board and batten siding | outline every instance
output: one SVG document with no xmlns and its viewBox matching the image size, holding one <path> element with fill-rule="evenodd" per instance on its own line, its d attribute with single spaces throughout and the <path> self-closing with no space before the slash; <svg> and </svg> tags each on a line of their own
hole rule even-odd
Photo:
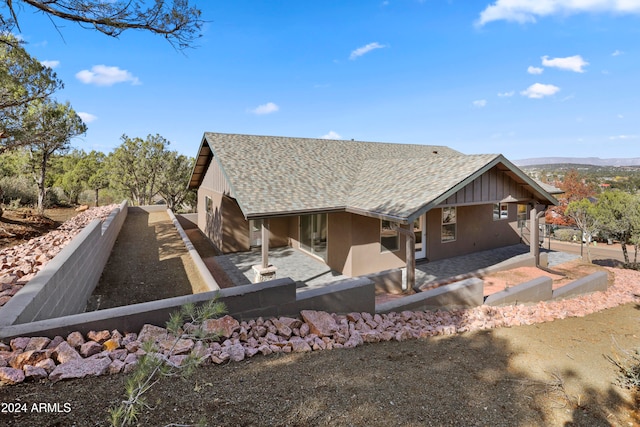
<svg viewBox="0 0 640 427">
<path fill-rule="evenodd" d="M 225 195 L 231 195 L 231 188 L 215 156 L 210 163 L 205 174 L 200 187 Z"/>
<path fill-rule="evenodd" d="M 441 203 L 441 205 L 452 205 L 492 203 L 497 202 L 509 196 L 519 199 L 528 199 L 532 197 L 531 193 L 524 188 L 509 176 L 507 172 L 494 167 L 471 182 Z"/>
</svg>

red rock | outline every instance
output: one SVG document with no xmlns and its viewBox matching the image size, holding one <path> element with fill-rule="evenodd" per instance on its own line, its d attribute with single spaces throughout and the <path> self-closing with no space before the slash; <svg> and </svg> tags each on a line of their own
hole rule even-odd
<svg viewBox="0 0 640 427">
<path fill-rule="evenodd" d="M 18 354 L 13 358 L 9 362 L 10 366 L 16 369 L 22 369 L 26 365 L 34 365 L 48 357 L 45 351 L 41 350 L 31 350 Z"/>
<path fill-rule="evenodd" d="M 0 384 L 6 384 L 11 385 L 20 383 L 24 381 L 25 375 L 22 369 L 18 369 L 7 367 L 0 367 Z"/>
<path fill-rule="evenodd" d="M 245 356 L 245 352 L 244 347 L 240 344 L 235 344 L 230 346 L 225 350 L 228 352 L 231 361 L 238 362 L 244 360 Z"/>
<path fill-rule="evenodd" d="M 124 361 L 116 359 L 110 363 L 110 364 L 108 368 L 108 373 L 111 374 L 116 374 L 121 373 L 125 365 Z"/>
<path fill-rule="evenodd" d="M 194 341 L 190 339 L 180 339 L 176 341 L 175 339 L 166 339 L 159 342 L 158 345 L 160 349 L 166 352 L 171 352 L 171 354 L 176 355 L 184 354 L 190 352 L 194 345 Z"/>
<path fill-rule="evenodd" d="M 301 313 L 302 318 L 309 326 L 309 331 L 321 337 L 324 336 L 331 336 L 339 329 L 334 318 L 329 314 L 325 312 L 310 310 L 303 310 Z"/>
<path fill-rule="evenodd" d="M 36 363 L 36 367 L 42 368 L 48 373 L 49 373 L 54 370 L 56 365 L 55 363 L 51 358 L 48 358 Z"/>
<path fill-rule="evenodd" d="M 49 349 L 54 349 L 65 339 L 61 336 L 55 336 L 53 340 L 50 341 L 46 348 Z"/>
<path fill-rule="evenodd" d="M 102 350 L 102 345 L 97 342 L 93 341 L 88 341 L 81 345 L 80 350 L 80 354 L 84 357 L 86 358 L 92 356 L 101 352 Z"/>
<path fill-rule="evenodd" d="M 96 342 L 101 344 L 111 338 L 111 333 L 107 330 L 103 330 L 101 331 L 89 331 L 87 335 L 88 339 Z"/>
<path fill-rule="evenodd" d="M 40 367 L 33 366 L 29 365 L 24 366 L 25 379 L 38 380 L 44 379 L 48 378 L 48 374 L 46 370 Z"/>
<path fill-rule="evenodd" d="M 84 338 L 80 332 L 74 331 L 76 332 L 73 332 L 68 335 L 66 340 L 69 345 L 74 348 L 78 349 L 81 345 L 85 343 L 85 339 Z"/>
<path fill-rule="evenodd" d="M 105 374 L 109 368 L 110 364 L 112 363 L 111 359 L 107 357 L 102 358 L 80 359 L 71 361 L 58 365 L 49 375 L 49 379 L 54 382 L 67 379 L 83 378 L 89 376 L 99 376 Z"/>
<path fill-rule="evenodd" d="M 153 325 L 145 324 L 142 329 L 138 335 L 138 340 L 142 343 L 149 341 L 154 342 L 154 343 L 167 338 L 168 334 L 167 330 L 163 328 Z"/>
<path fill-rule="evenodd" d="M 15 338 L 10 341 L 10 346 L 13 351 L 22 350 L 24 350 L 29 343 L 30 339 L 29 337 L 17 337 L 19 338 Z"/>
<path fill-rule="evenodd" d="M 234 333 L 240 329 L 240 325 L 238 321 L 229 315 L 226 315 L 218 319 L 209 319 L 203 322 L 202 329 L 208 334 L 216 334 L 222 337 L 226 338 L 230 338 Z"/>
<path fill-rule="evenodd" d="M 292 352 L 308 352 L 312 351 L 312 349 L 310 345 L 303 339 L 299 337 L 292 337 L 290 341 L 289 341 L 291 348 Z"/>
<path fill-rule="evenodd" d="M 36 350 L 42 350 L 46 348 L 47 348 L 51 341 L 52 340 L 46 337 L 32 337 L 29 341 L 28 345 L 25 347 L 25 351 Z"/>
<path fill-rule="evenodd" d="M 304 323 L 299 319 L 283 316 L 278 319 L 279 321 L 287 326 L 292 329 L 299 328 Z"/>
<path fill-rule="evenodd" d="M 71 347 L 67 341 L 63 341 L 63 342 L 59 344 L 56 348 L 53 353 L 54 358 L 56 359 L 58 363 L 62 364 L 67 363 L 74 360 L 82 359 L 82 356 L 72 347 Z"/>
<path fill-rule="evenodd" d="M 274 326 L 275 326 L 277 330 L 279 335 L 284 337 L 287 338 L 291 337 L 292 333 L 292 332 L 291 328 L 284 323 L 282 322 L 278 319 L 272 319 L 272 322 Z"/>
</svg>

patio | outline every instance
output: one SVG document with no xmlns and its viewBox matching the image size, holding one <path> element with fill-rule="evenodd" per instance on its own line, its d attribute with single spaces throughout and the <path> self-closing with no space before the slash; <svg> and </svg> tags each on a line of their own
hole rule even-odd
<svg viewBox="0 0 640 427">
<path fill-rule="evenodd" d="M 529 252 L 529 246 L 522 244 L 518 244 L 497 249 L 489 250 L 432 262 L 419 262 L 416 266 L 416 286 L 433 281 L 437 281 L 483 269 Z M 278 278 L 288 277 L 297 282 L 299 291 L 325 286 L 349 278 L 331 269 L 319 260 L 301 251 L 288 247 L 283 247 L 269 250 L 269 262 L 279 269 L 276 274 Z M 249 252 L 245 252 L 216 256 L 215 260 L 225 271 L 235 286 L 253 283 L 254 273 L 251 266 L 261 264 L 261 253 L 259 249 Z M 549 266 L 556 265 L 576 258 L 578 256 L 560 252 L 548 251 Z"/>
</svg>

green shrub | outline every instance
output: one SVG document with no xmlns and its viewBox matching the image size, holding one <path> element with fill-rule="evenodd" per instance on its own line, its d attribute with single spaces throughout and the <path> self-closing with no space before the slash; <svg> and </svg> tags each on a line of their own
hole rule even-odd
<svg viewBox="0 0 640 427">
<path fill-rule="evenodd" d="M 19 176 L 17 177 L 4 177 L 0 178 L 0 188 L 2 188 L 2 202 L 8 204 L 14 200 L 19 200 L 22 206 L 35 206 L 37 202 L 37 188 L 32 179 L 24 176 Z"/>
<path fill-rule="evenodd" d="M 575 241 L 579 242 L 581 238 L 581 231 L 567 228 L 565 229 L 558 229 L 553 232 L 554 237 L 558 240 L 563 241 Z"/>
</svg>

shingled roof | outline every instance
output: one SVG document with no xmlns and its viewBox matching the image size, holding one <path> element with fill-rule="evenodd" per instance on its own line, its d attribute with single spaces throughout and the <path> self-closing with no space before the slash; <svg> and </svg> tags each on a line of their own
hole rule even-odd
<svg viewBox="0 0 640 427">
<path fill-rule="evenodd" d="M 506 165 L 507 169 L 516 169 L 516 176 L 525 181 L 539 197 L 554 200 L 546 191 L 500 155 L 493 154 L 477 155 L 466 155 L 445 146 L 400 144 L 353 141 L 212 133 L 208 132 L 204 135 L 189 186 L 194 189 L 199 186 L 211 161 L 216 161 L 225 175 L 234 198 L 247 218 L 256 218 L 290 214 L 340 210 L 408 222 L 442 201 L 463 183 L 479 175 L 497 164 Z"/>
</svg>

